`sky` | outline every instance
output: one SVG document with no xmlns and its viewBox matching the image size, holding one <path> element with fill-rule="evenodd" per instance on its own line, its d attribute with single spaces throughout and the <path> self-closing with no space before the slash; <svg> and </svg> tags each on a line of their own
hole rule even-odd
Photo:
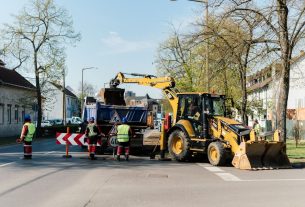
<svg viewBox="0 0 305 207">
<path fill-rule="evenodd" d="M 187 30 L 190 24 L 195 21 L 203 5 L 199 3 L 186 0 L 179 0 L 175 1 L 165 0 L 55 0 L 56 4 L 66 9 L 72 17 L 74 24 L 74 29 L 81 33 L 82 39 L 77 43 L 75 47 L 69 46 L 66 51 L 67 55 L 67 66 L 68 72 L 66 78 L 66 85 L 70 85 L 76 92 L 80 86 L 81 80 L 82 68 L 91 67 L 95 67 L 98 69 L 88 70 L 84 71 L 84 82 L 89 82 L 97 89 L 104 87 L 104 84 L 109 82 L 118 72 L 150 74 L 156 74 L 156 67 L 155 62 L 159 45 L 168 38 L 171 33 L 173 24 L 181 30 Z M 0 29 L 4 23 L 9 23 L 13 21 L 12 14 L 17 14 L 24 5 L 30 1 L 24 0 L 0 0 L 1 5 L 0 10 L 1 15 L 0 24 Z M 144 95 L 147 93 L 154 98 L 161 98 L 162 93 L 159 89 L 129 84 L 125 84 L 120 87 L 136 92 L 137 95 Z"/>
</svg>

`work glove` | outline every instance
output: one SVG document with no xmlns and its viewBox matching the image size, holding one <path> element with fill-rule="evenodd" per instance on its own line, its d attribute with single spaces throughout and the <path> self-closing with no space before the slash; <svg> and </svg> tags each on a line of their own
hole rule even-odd
<svg viewBox="0 0 305 207">
<path fill-rule="evenodd" d="M 20 138 L 16 140 L 17 143 L 21 143 L 22 141 L 22 139 Z"/>
</svg>

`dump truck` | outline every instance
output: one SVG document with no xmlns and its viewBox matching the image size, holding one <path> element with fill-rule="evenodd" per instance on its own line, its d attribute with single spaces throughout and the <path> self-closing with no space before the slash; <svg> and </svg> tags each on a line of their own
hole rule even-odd
<svg viewBox="0 0 305 207">
<path fill-rule="evenodd" d="M 131 138 L 130 143 L 131 148 L 135 149 L 142 150 L 143 146 L 143 134 L 144 130 L 148 127 L 147 120 L 147 116 L 148 112 L 147 108 L 143 107 L 134 107 L 126 106 L 124 99 L 124 90 L 119 89 L 107 88 L 103 88 L 100 92 L 101 101 L 91 97 L 87 97 L 84 102 L 82 118 L 84 122 L 88 121 L 90 117 L 94 117 L 97 125 L 100 130 L 107 136 L 101 139 L 103 144 L 101 148 L 102 151 L 106 149 L 109 146 L 111 137 L 110 134 L 115 133 L 115 126 L 120 123 L 124 116 L 127 118 L 127 124 L 131 126 L 133 134 Z"/>
<path fill-rule="evenodd" d="M 225 164 L 227 160 L 230 160 L 233 166 L 239 169 L 261 169 L 290 168 L 291 164 L 284 150 L 286 144 L 279 140 L 278 130 L 276 130 L 273 135 L 271 141 L 259 140 L 255 135 L 254 131 L 241 123 L 229 117 L 226 105 L 226 97 L 220 94 L 201 92 L 178 92 L 175 88 L 175 80 L 171 77 L 157 77 L 152 75 L 119 73 L 111 81 L 112 88 L 117 88 L 121 84 L 132 83 L 161 89 L 164 93 L 170 104 L 173 110 L 172 121 L 166 120 L 166 127 L 163 127 L 160 139 L 160 147 L 161 151 L 167 150 L 173 159 L 180 161 L 188 161 L 195 155 L 206 154 L 211 165 L 220 166 Z"/>
</svg>

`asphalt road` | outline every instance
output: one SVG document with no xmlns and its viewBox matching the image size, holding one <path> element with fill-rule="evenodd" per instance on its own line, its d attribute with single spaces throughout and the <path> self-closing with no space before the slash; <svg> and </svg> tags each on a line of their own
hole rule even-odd
<svg viewBox="0 0 305 207">
<path fill-rule="evenodd" d="M 33 207 L 37 206 L 58 207 L 65 206 L 69 207 L 100 206 L 122 206 L 126 207 L 145 206 L 187 207 L 192 206 L 211 206 L 215 207 L 222 206 L 230 207 L 241 206 L 255 206 L 280 207 L 305 206 L 305 169 L 272 170 L 258 171 L 243 171 L 230 167 L 213 167 L 207 163 L 179 163 L 172 161 L 166 161 L 151 160 L 147 157 L 131 156 L 130 161 L 115 162 L 111 155 L 101 155 L 98 160 L 93 161 L 86 159 L 87 154 L 78 147 L 72 147 L 72 159 L 61 158 L 65 150 L 64 146 L 56 145 L 54 140 L 46 140 L 33 143 L 33 160 L 22 160 L 22 145 L 0 146 L 0 206 L 29 206 Z"/>
</svg>

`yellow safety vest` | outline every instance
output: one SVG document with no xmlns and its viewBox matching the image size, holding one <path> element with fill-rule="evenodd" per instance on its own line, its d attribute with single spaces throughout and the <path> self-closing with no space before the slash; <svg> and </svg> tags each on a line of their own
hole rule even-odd
<svg viewBox="0 0 305 207">
<path fill-rule="evenodd" d="M 31 142 L 33 138 L 34 134 L 36 130 L 35 125 L 32 123 L 27 122 L 27 123 L 24 124 L 23 127 L 26 126 L 28 127 L 28 131 L 26 135 L 25 136 L 24 140 L 28 142 Z M 22 132 L 23 134 L 23 129 Z"/>
<path fill-rule="evenodd" d="M 122 124 L 124 125 L 119 125 L 117 128 L 117 138 L 118 142 L 128 142 L 129 140 L 129 134 L 130 126 L 128 125 Z"/>
<path fill-rule="evenodd" d="M 89 137 L 94 136 L 96 136 L 98 134 L 95 132 L 94 131 L 95 124 L 93 123 L 89 123 L 87 127 L 89 130 L 89 134 L 88 135 Z"/>
</svg>

